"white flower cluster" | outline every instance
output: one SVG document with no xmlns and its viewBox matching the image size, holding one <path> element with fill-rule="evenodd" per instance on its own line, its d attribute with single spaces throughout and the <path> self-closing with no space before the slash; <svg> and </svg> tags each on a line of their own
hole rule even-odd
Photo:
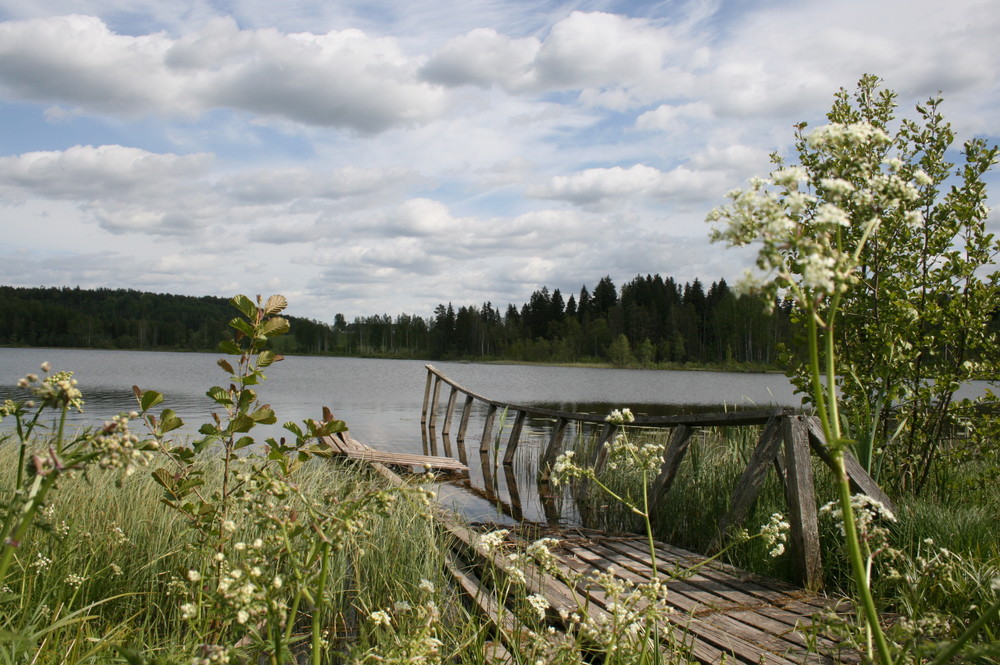
<svg viewBox="0 0 1000 665">
<path fill-rule="evenodd" d="M 635 418 L 633 414 L 629 408 L 623 408 L 621 409 L 615 409 L 605 418 L 606 422 L 619 425 L 634 422 Z"/>
<path fill-rule="evenodd" d="M 649 473 L 658 471 L 661 465 L 665 448 L 664 444 L 649 442 L 641 444 L 633 443 L 625 434 L 619 434 L 608 444 L 607 469 L 626 473 L 637 472 Z"/>
<path fill-rule="evenodd" d="M 67 407 L 82 412 L 83 400 L 81 391 L 77 387 L 77 381 L 72 378 L 74 372 L 68 371 L 52 373 L 41 380 L 36 374 L 28 374 L 17 383 L 19 387 L 30 390 L 45 406 L 60 408 Z M 49 363 L 42 363 L 42 370 L 47 373 L 49 369 Z"/>
<path fill-rule="evenodd" d="M 910 228 L 917 229 L 925 223 L 919 209 L 922 188 L 933 184 L 933 179 L 920 168 L 912 169 L 898 157 L 880 161 L 891 139 L 882 129 L 863 123 L 833 123 L 812 131 L 806 138 L 806 146 L 813 151 L 809 168 L 790 166 L 777 169 L 766 179 L 750 179 L 748 188 L 730 191 L 730 205 L 711 211 L 707 220 L 716 224 L 711 233 L 712 241 L 724 241 L 733 247 L 761 242 L 756 264 L 761 274 L 750 273 L 739 285 L 742 290 L 788 290 L 800 303 L 843 292 L 857 279 L 858 258 L 843 237 L 855 238 L 871 233 L 889 216 L 900 216 Z"/>
<path fill-rule="evenodd" d="M 571 451 L 564 452 L 558 456 L 553 465 L 550 475 L 550 481 L 556 486 L 562 485 L 575 478 L 593 478 L 593 469 L 580 467 L 575 462 L 575 451 Z"/>
<path fill-rule="evenodd" d="M 767 547 L 770 548 L 769 554 L 773 559 L 784 553 L 790 526 L 781 513 L 773 513 L 768 523 L 762 526 L 760 533 Z"/>
<path fill-rule="evenodd" d="M 126 475 L 130 475 L 139 466 L 145 466 L 152 459 L 153 442 L 140 442 L 139 438 L 131 431 L 129 425 L 130 417 L 137 417 L 138 414 L 121 414 L 109 420 L 91 442 L 91 446 L 100 453 L 98 461 L 98 465 L 103 469 L 123 469 Z"/>
</svg>

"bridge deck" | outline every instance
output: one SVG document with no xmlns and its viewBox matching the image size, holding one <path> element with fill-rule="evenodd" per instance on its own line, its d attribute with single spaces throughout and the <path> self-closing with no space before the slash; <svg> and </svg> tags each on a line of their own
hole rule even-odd
<svg viewBox="0 0 1000 665">
<path fill-rule="evenodd" d="M 814 625 L 814 617 L 827 610 L 840 613 L 852 611 L 847 601 L 828 598 L 773 579 L 758 576 L 663 543 L 656 543 L 657 569 L 661 578 L 668 578 L 666 603 L 671 610 L 663 615 L 663 652 L 681 653 L 700 663 L 723 663 L 768 664 L 861 662 L 857 652 L 842 648 Z M 531 534 L 555 538 L 560 543 L 550 550 L 555 555 L 558 575 L 529 570 L 525 592 L 544 596 L 553 610 L 546 619 L 559 630 L 571 627 L 561 616 L 582 610 L 600 620 L 609 617 L 612 601 L 592 578 L 598 573 L 611 573 L 619 580 L 636 584 L 650 581 L 653 571 L 648 542 L 644 537 L 611 535 L 598 531 L 579 529 L 547 530 Z M 474 530 L 452 525 L 452 530 L 467 553 L 475 555 L 451 566 L 469 597 L 509 641 L 517 641 L 510 624 L 517 621 L 480 581 L 485 565 L 501 569 L 509 565 L 504 552 L 489 552 L 482 547 Z M 512 549 L 525 544 L 520 537 L 508 535 L 505 547 Z"/>
</svg>

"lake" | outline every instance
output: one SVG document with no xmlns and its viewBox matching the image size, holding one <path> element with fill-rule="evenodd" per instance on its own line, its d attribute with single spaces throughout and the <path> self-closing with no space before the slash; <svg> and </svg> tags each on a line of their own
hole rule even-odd
<svg viewBox="0 0 1000 665">
<path fill-rule="evenodd" d="M 799 402 L 786 378 L 779 374 L 607 369 L 438 362 L 433 365 L 464 387 L 497 400 L 570 411 L 604 414 L 615 408 L 630 407 L 636 414 L 661 415 L 686 412 L 720 411 L 732 407 L 796 406 Z M 277 363 L 266 371 L 269 378 L 258 390 L 260 397 L 273 406 L 280 423 L 320 417 L 323 406 L 329 406 L 337 417 L 346 421 L 354 437 L 380 450 L 422 453 L 420 418 L 426 376 L 425 361 L 294 356 Z M 0 398 L 24 399 L 25 392 L 16 388 L 17 380 L 30 372 L 38 373 L 42 361 L 51 363 L 53 371 L 72 370 L 85 399 L 84 413 L 72 416 L 73 424 L 97 424 L 120 412 L 136 409 L 131 386 L 160 391 L 165 397 L 164 406 L 174 409 L 187 424 L 181 436 L 193 436 L 200 424 L 208 419 L 214 405 L 204 394 L 211 386 L 227 383 L 227 375 L 214 363 L 222 354 L 23 348 L 4 348 L 0 350 Z M 534 487 L 534 462 L 539 442 L 527 432 L 514 468 L 526 518 L 542 517 Z M 439 485 L 441 498 L 473 518 L 494 516 L 494 507 L 478 493 L 458 485 Z M 253 432 L 259 438 L 283 435 L 278 425 Z M 471 485 L 482 483 L 482 476 L 472 463 Z M 475 427 L 470 425 L 470 448 L 479 448 Z M 509 492 L 505 478 L 501 489 Z"/>
</svg>

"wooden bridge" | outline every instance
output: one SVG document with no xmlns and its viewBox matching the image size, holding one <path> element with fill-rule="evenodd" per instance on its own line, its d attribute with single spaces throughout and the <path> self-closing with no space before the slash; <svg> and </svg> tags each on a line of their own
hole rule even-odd
<svg viewBox="0 0 1000 665">
<path fill-rule="evenodd" d="M 760 438 L 733 493 L 729 512 L 718 526 L 719 535 L 743 524 L 768 474 L 773 468 L 784 485 L 791 531 L 790 546 L 800 587 L 752 574 L 671 545 L 628 534 L 614 534 L 561 525 L 554 513 L 548 524 L 526 524 L 510 529 L 499 547 L 487 545 L 482 532 L 441 507 L 437 516 L 455 538 L 447 565 L 471 603 L 496 629 L 498 661 L 517 648 L 525 632 L 512 608 L 517 599 L 497 590 L 504 580 L 526 576 L 516 596 L 541 595 L 551 608 L 545 620 L 556 629 L 574 631 L 573 613 L 584 612 L 598 622 L 609 618 L 616 602 L 593 580 L 603 571 L 631 584 L 645 584 L 655 577 L 666 581 L 668 611 L 663 612 L 661 650 L 703 663 L 815 663 L 860 662 L 858 653 L 841 647 L 814 619 L 823 612 L 854 613 L 846 600 L 821 596 L 822 572 L 811 453 L 830 464 L 830 454 L 816 420 L 782 408 L 728 413 L 635 418 L 630 427 L 672 429 L 660 471 L 652 487 L 652 500 L 665 500 L 696 430 L 708 427 L 761 426 Z M 429 364 L 421 420 L 424 451 L 435 458 L 440 443 L 448 460 L 457 451 L 462 465 L 468 465 L 467 436 L 475 416 L 481 427 L 478 446 L 486 494 L 502 506 L 504 501 L 490 494 L 490 475 L 502 464 L 508 479 L 527 421 L 548 423 L 545 445 L 539 457 L 537 487 L 543 502 L 553 503 L 549 475 L 569 431 L 579 437 L 594 436 L 598 443 L 593 464 L 601 466 L 618 427 L 598 415 L 571 413 L 492 400 L 462 387 Z M 546 573 L 534 566 L 514 571 L 508 555 L 535 538 L 556 538 L 553 563 Z M 891 508 L 891 502 L 852 457 L 847 466 L 854 491 L 867 493 Z M 513 420 L 505 438 L 494 432 L 498 412 Z M 374 466 L 394 482 L 403 482 L 389 468 L 375 461 Z M 339 447 L 358 446 L 349 436 L 341 435 Z M 451 435 L 457 413 L 458 428 L 453 441 Z"/>
</svg>

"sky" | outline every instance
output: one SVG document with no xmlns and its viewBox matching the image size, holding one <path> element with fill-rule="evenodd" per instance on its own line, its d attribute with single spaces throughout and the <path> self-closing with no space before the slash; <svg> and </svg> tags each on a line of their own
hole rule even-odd
<svg viewBox="0 0 1000 665">
<path fill-rule="evenodd" d="M 410 313 L 429 317 L 437 304 L 518 306 L 543 285 L 569 296 L 609 275 L 618 286 L 637 276 L 658 273 L 681 281 L 736 281 L 753 255 L 709 243 L 705 216 L 735 187 L 770 171 L 769 154 L 790 154 L 795 123 L 822 124 L 838 88 L 852 89 L 864 73 L 878 74 L 899 96 L 901 116 L 914 116 L 913 106 L 940 92 L 959 143 L 974 136 L 1000 143 L 1000 10 L 993 0 L 746 0 L 633 2 L 609 0 L 200 0 L 0 0 L 0 285 L 124 288 L 189 295 L 284 294 L 292 314 L 332 323 L 334 316 Z M 1000 179 L 994 170 L 988 179 L 994 204 Z M 1000 232 L 1000 216 L 991 212 L 990 231 Z"/>
</svg>

